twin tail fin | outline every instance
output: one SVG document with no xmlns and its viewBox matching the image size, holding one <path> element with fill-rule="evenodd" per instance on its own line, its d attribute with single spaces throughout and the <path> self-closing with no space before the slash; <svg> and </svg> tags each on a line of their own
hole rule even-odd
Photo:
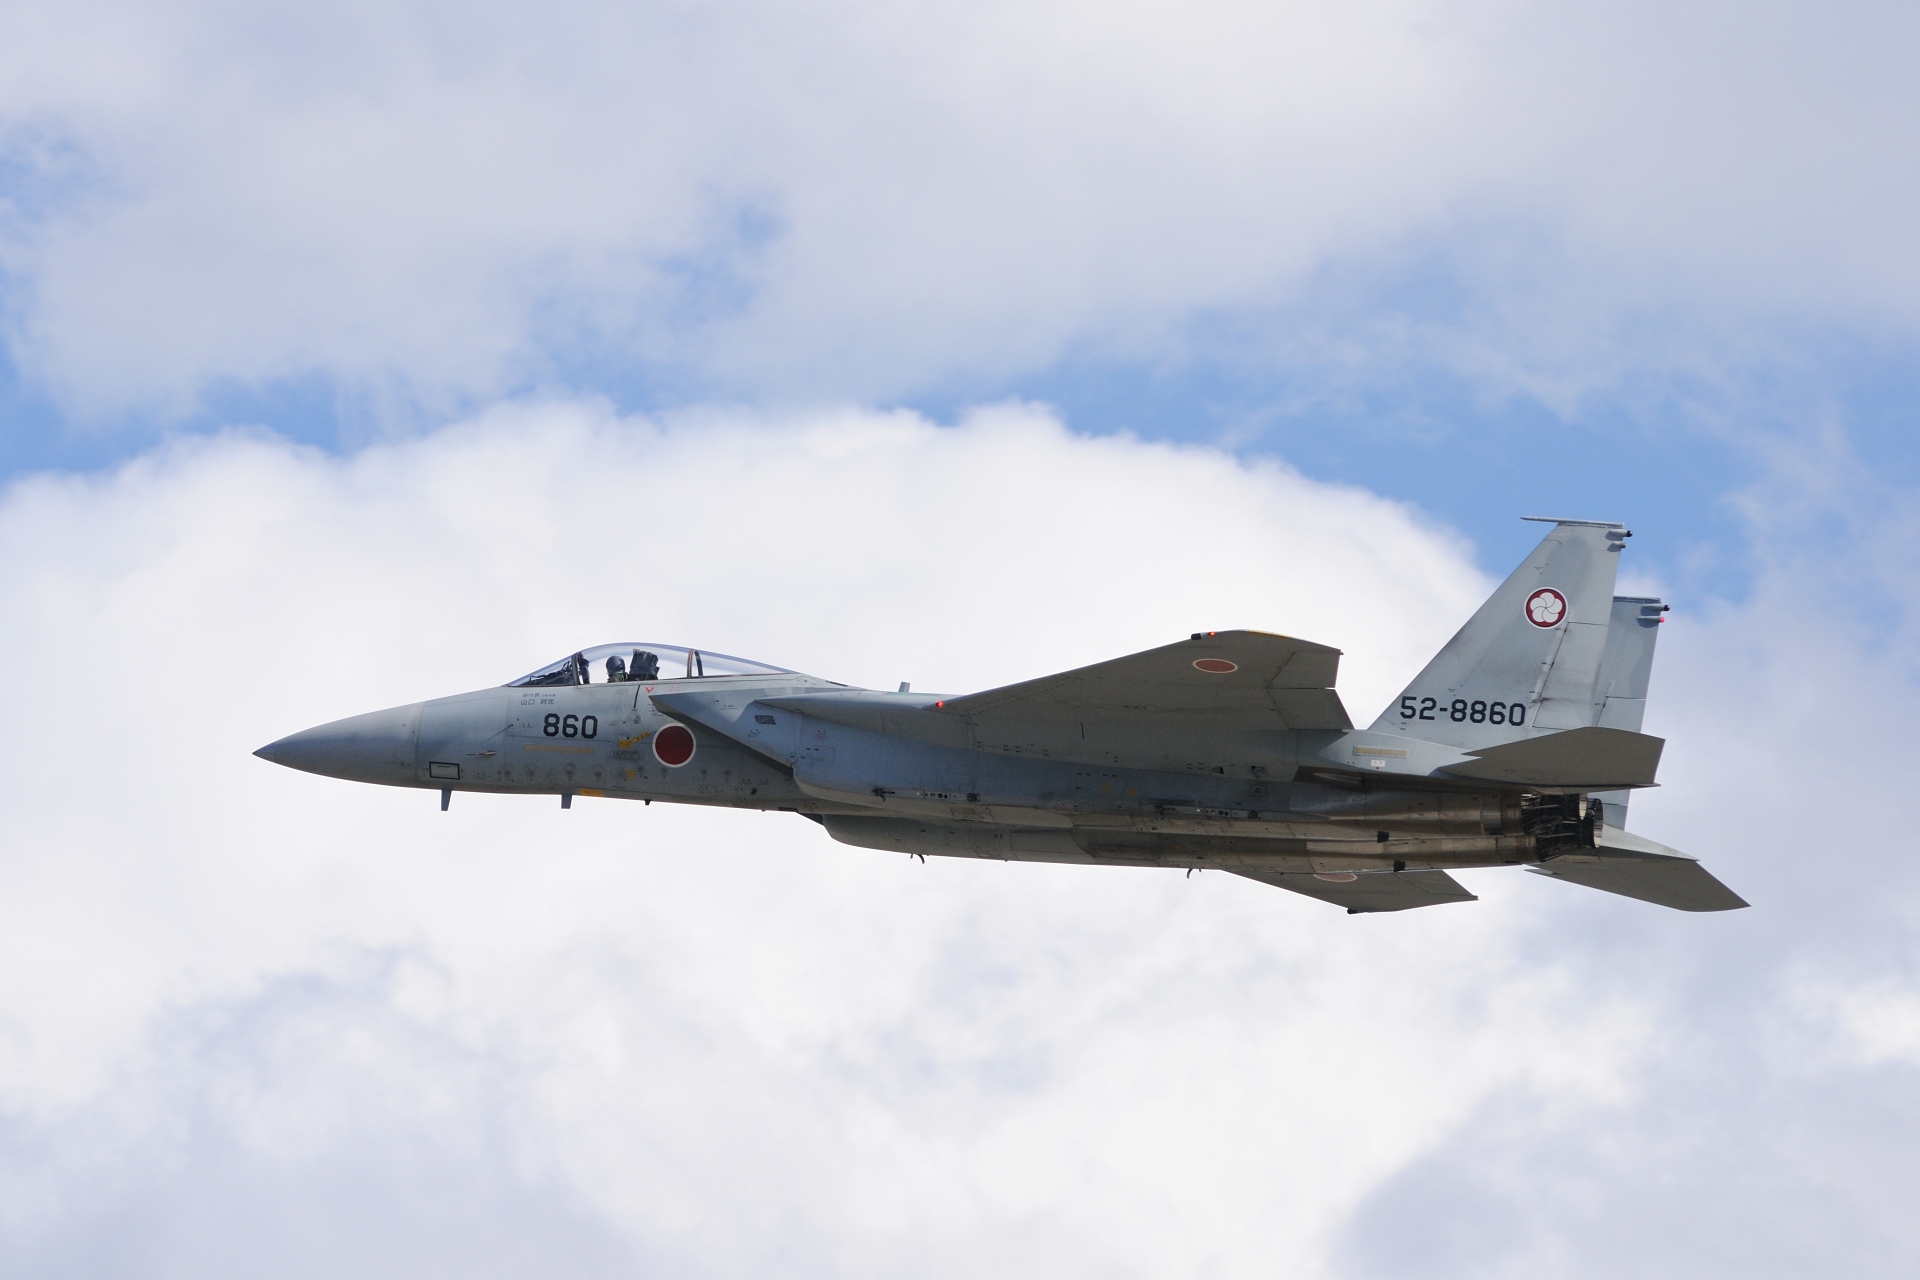
<svg viewBox="0 0 1920 1280">
<path fill-rule="evenodd" d="M 1615 522 L 1555 520 L 1542 541 L 1371 726 L 1373 732 L 1399 733 L 1472 752 L 1550 733 L 1598 725 L 1638 732 L 1652 650 L 1651 637 L 1641 640 L 1637 614 L 1618 640 L 1613 634 L 1624 605 L 1631 612 L 1657 602 L 1617 601 L 1613 595 L 1619 555 L 1631 533 Z"/>
</svg>

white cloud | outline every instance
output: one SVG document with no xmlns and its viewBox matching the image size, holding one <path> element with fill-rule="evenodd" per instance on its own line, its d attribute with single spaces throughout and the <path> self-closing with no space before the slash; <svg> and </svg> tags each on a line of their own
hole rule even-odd
<svg viewBox="0 0 1920 1280">
<path fill-rule="evenodd" d="M 546 1241 L 581 1269 L 634 1264 L 715 1273 L 1321 1274 L 1350 1208 L 1493 1096 L 1516 1089 L 1566 1107 L 1619 1102 L 1649 1026 L 1635 1000 L 1577 993 L 1561 965 L 1515 953 L 1527 902 L 1560 903 L 1565 886 L 1483 876 L 1483 904 L 1364 920 L 1233 877 L 932 861 L 845 849 L 794 817 L 459 795 L 446 815 L 432 794 L 359 788 L 270 767 L 247 753 L 267 738 L 343 713 L 496 682 L 580 643 L 638 633 L 687 638 L 864 683 L 964 690 L 1145 646 L 1202 626 L 1265 625 L 1342 645 L 1353 711 L 1369 715 L 1486 589 L 1453 540 L 1391 503 L 1208 451 L 1070 436 L 1039 411 L 1005 406 L 944 430 L 907 415 L 837 412 L 781 423 L 718 417 L 656 425 L 559 403 L 502 410 L 471 427 L 339 459 L 240 435 L 164 448 L 108 476 L 26 480 L 0 504 L 0 602 L 11 712 L 0 823 L 0 1151 L 0 1252 L 24 1275 L 115 1258 L 119 1273 L 279 1271 L 316 1234 L 332 1267 L 468 1266 L 477 1239 L 496 1274 L 537 1269 L 499 1239 Z"/>
<path fill-rule="evenodd" d="M 1674 331 L 1722 321 L 1745 344 L 1755 315 L 1815 316 L 1908 333 L 1916 313 L 1915 188 L 1900 156 L 1915 116 L 1909 9 L 1765 5 L 1561 7 L 1384 0 L 1345 5 L 771 5 L 280 5 L 270 15 L 207 0 L 158 5 L 11 4 L 0 21 L 0 117 L 17 178 L 4 249 L 19 362 L 79 412 L 183 408 L 211 386 L 316 374 L 370 398 L 445 404 L 557 375 L 583 351 L 737 389 L 864 397 L 1039 367 L 1072 350 L 1165 351 L 1167 330 L 1194 316 L 1305 304 L 1283 327 L 1294 338 L 1346 312 L 1325 289 L 1377 292 L 1432 255 L 1464 263 L 1466 312 L 1418 341 L 1481 380 L 1562 391 L 1641 360 L 1687 359 Z M 1405 340 L 1362 324 L 1331 346 Z"/>
<path fill-rule="evenodd" d="M 1801 517 L 1775 510 L 1755 598 L 1737 608 L 1681 599 L 1664 643 L 1649 728 L 1671 738 L 1661 789 L 1635 800 L 1635 827 L 1695 853 L 1757 905 L 1725 916 L 1688 916 L 1507 871 L 1466 876 L 1482 903 L 1363 919 L 1229 876 L 915 860 L 841 847 L 792 816 L 463 795 L 442 815 L 432 794 L 356 787 L 271 767 L 247 754 L 272 736 L 345 713 L 498 682 L 580 644 L 634 635 L 688 639 L 869 685 L 968 690 L 1150 645 L 1204 626 L 1259 625 L 1339 644 L 1349 708 L 1370 716 L 1488 589 L 1457 541 L 1390 502 L 1207 450 L 1072 436 L 1039 409 L 1003 405 L 943 430 L 905 413 L 621 420 L 587 404 L 516 405 L 431 437 L 336 458 L 244 433 L 163 447 L 109 475 L 22 480 L 0 498 L 0 635 L 10 727 L 0 764 L 0 1257 L 8 1274 L 676 1273 L 1172 1275 L 1623 1274 L 1680 1258 L 1688 1274 L 1902 1273 L 1918 1250 L 1898 1188 L 1919 1120 L 1910 1115 L 1916 876 L 1894 797 L 1866 804 L 1848 742 L 1897 742 L 1915 698 L 1897 656 L 1910 626 L 1849 631 L 1832 603 L 1862 586 L 1913 598 L 1898 561 L 1833 573 L 1787 538 Z"/>
</svg>

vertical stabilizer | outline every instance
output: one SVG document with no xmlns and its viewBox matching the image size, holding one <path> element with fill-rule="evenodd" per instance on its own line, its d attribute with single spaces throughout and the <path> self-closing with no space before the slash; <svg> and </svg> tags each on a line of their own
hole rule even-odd
<svg viewBox="0 0 1920 1280">
<path fill-rule="evenodd" d="M 1629 533 L 1618 523 L 1557 519 L 1543 540 L 1372 726 L 1373 731 L 1391 731 L 1473 750 L 1529 736 L 1592 725 L 1613 613 L 1613 593 L 1619 554 Z"/>
<path fill-rule="evenodd" d="M 1660 622 L 1668 607 L 1658 598 L 1614 597 L 1590 724 L 1637 733 L 1641 731 Z"/>
<path fill-rule="evenodd" d="M 1658 598 L 1615 597 L 1595 697 L 1593 724 L 1638 733 L 1642 727 L 1652 665 L 1661 621 L 1668 607 Z M 1603 804 L 1603 823 L 1614 828 L 1624 828 L 1630 791 L 1599 793 L 1593 798 Z"/>
</svg>

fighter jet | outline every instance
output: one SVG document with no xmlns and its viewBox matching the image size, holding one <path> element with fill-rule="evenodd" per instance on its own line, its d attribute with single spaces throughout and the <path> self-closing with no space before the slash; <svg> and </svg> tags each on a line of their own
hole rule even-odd
<svg viewBox="0 0 1920 1280">
<path fill-rule="evenodd" d="M 1687 855 L 1624 830 L 1632 790 L 1653 785 L 1664 740 L 1640 733 L 1658 629 L 1669 606 L 1657 599 L 1612 594 L 1628 530 L 1618 523 L 1554 518 L 1541 543 L 1370 726 L 1355 728 L 1335 690 L 1338 649 L 1254 630 L 1198 631 L 1172 645 L 963 697 L 867 690 L 703 649 L 630 641 L 580 650 L 504 685 L 342 719 L 285 737 L 255 752 L 271 762 L 340 779 L 438 791 L 443 811 L 457 791 L 603 797 L 796 812 L 847 845 L 922 856 L 1222 870 L 1365 914 L 1475 899 L 1448 870 L 1507 866 L 1681 910 L 1714 912 L 1748 905 Z"/>
</svg>

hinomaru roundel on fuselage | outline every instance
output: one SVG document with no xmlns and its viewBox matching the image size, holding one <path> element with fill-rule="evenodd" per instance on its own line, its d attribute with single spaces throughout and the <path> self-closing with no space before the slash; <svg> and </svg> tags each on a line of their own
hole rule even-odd
<svg viewBox="0 0 1920 1280">
<path fill-rule="evenodd" d="M 575 652 L 508 683 L 505 687 L 542 687 L 634 682 L 657 682 L 682 679 L 788 674 L 788 669 L 718 653 L 681 646 L 651 642 L 622 642 L 601 645 Z"/>
</svg>

